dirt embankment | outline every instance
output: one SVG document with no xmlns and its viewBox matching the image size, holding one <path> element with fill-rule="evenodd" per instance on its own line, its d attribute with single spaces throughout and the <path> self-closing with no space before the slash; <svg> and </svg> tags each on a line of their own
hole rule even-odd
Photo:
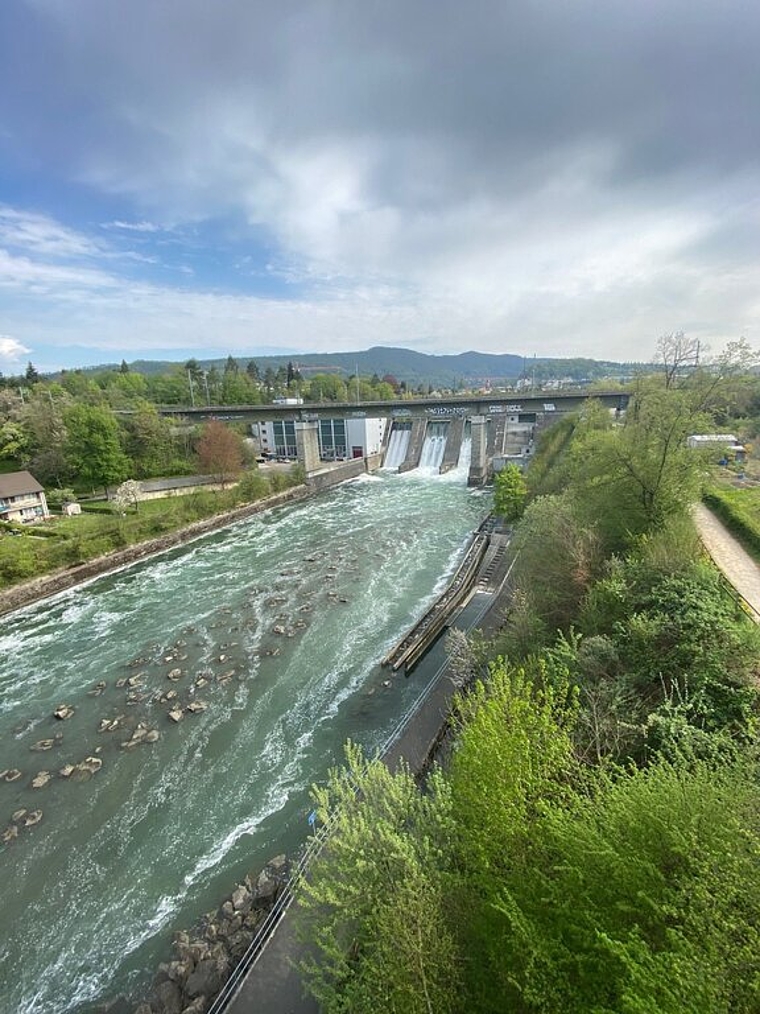
<svg viewBox="0 0 760 1014">
<path fill-rule="evenodd" d="M 268 509 L 312 495 L 314 491 L 305 485 L 293 488 L 266 498 L 253 504 L 249 504 L 218 514 L 156 538 L 138 543 L 83 563 L 45 575 L 0 591 L 0 615 L 7 613 L 109 572 L 180 545 L 207 533 Z"/>
</svg>

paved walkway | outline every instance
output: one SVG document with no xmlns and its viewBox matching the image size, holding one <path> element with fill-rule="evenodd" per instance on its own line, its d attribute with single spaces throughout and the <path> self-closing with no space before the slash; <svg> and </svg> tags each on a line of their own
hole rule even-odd
<svg viewBox="0 0 760 1014">
<path fill-rule="evenodd" d="M 696 504 L 693 510 L 695 522 L 702 541 L 711 558 L 749 607 L 756 622 L 760 622 L 760 566 L 723 524 L 704 504 Z"/>
</svg>

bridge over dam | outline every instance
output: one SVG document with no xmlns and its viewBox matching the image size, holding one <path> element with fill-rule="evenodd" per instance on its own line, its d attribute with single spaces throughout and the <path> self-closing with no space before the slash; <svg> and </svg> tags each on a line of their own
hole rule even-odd
<svg viewBox="0 0 760 1014">
<path fill-rule="evenodd" d="M 440 398 L 426 398 L 305 404 L 293 399 L 265 405 L 213 406 L 160 406 L 160 414 L 188 425 L 215 420 L 248 424 L 256 449 L 268 457 L 301 463 L 309 480 L 317 476 L 329 464 L 363 459 L 366 470 L 383 467 L 405 472 L 422 466 L 445 472 L 457 466 L 465 443 L 469 445 L 469 485 L 481 485 L 508 460 L 525 461 L 532 451 L 536 433 L 563 414 L 576 411 L 591 397 L 616 414 L 626 409 L 629 394 L 618 391 L 550 391 L 518 396 L 512 393 Z"/>
</svg>

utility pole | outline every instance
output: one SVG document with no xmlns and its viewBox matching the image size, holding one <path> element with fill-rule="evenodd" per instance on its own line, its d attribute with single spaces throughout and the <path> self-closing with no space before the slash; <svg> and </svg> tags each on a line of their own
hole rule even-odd
<svg viewBox="0 0 760 1014">
<path fill-rule="evenodd" d="M 207 371 L 203 371 L 203 378 L 205 389 L 206 395 L 207 407 L 211 406 L 210 405 L 210 398 L 208 384 L 208 375 Z"/>
<path fill-rule="evenodd" d="M 356 390 L 356 403 L 358 407 L 360 401 L 359 394 L 359 380 L 358 367 L 358 363 L 355 363 L 355 368 Z"/>
<path fill-rule="evenodd" d="M 194 390 L 193 385 L 193 381 L 191 373 L 188 368 L 187 374 L 189 386 L 191 403 L 191 407 L 195 408 Z"/>
</svg>

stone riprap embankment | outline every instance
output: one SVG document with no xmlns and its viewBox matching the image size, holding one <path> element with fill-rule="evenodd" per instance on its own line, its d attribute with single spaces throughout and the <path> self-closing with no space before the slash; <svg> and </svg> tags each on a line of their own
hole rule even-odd
<svg viewBox="0 0 760 1014">
<path fill-rule="evenodd" d="M 134 1009 L 134 1014 L 204 1014 L 253 939 L 256 930 L 274 904 L 288 878 L 289 864 L 285 855 L 280 855 L 271 860 L 259 874 L 249 874 L 216 911 L 207 914 L 193 931 L 176 933 L 173 941 L 174 959 L 159 966 L 148 997 Z"/>
</svg>

